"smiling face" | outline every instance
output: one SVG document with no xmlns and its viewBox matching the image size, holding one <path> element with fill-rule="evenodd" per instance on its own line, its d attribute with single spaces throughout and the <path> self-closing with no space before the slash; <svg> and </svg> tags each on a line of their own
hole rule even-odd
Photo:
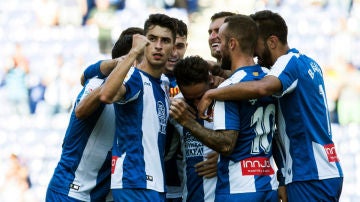
<svg viewBox="0 0 360 202">
<path fill-rule="evenodd" d="M 209 36 L 208 41 L 211 53 L 212 56 L 218 60 L 222 59 L 221 58 L 221 56 L 219 52 L 217 51 L 220 44 L 220 42 L 218 38 L 219 29 L 222 24 L 223 24 L 226 17 L 222 17 L 222 18 L 215 19 L 215 20 L 211 22 L 209 27 L 208 32 Z"/>
<path fill-rule="evenodd" d="M 146 36 L 150 43 L 148 46 L 146 46 L 144 54 L 146 59 L 150 65 L 154 68 L 163 68 L 165 65 L 172 51 L 174 45 L 173 42 L 172 31 L 167 28 L 162 27 L 157 25 L 151 27 L 147 33 Z"/>
<path fill-rule="evenodd" d="M 187 48 L 187 40 L 186 36 L 183 36 L 177 35 L 175 43 L 174 48 L 166 64 L 165 71 L 165 73 L 172 73 L 174 68 L 174 66 L 181 58 L 182 60 L 184 56 Z"/>
</svg>

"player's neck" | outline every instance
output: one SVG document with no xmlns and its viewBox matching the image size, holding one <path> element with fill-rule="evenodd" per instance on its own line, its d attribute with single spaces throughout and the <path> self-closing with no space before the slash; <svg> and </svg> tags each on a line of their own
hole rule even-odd
<svg viewBox="0 0 360 202">
<path fill-rule="evenodd" d="M 246 56 L 244 55 L 240 55 L 242 56 L 233 57 L 234 59 L 232 63 L 231 71 L 233 72 L 240 68 L 248 66 L 252 66 L 256 64 L 255 63 L 253 57 Z"/>
<path fill-rule="evenodd" d="M 164 65 L 160 66 L 157 66 L 151 65 L 145 58 L 141 64 L 139 64 L 139 69 L 140 69 L 155 78 L 160 78 L 164 71 L 165 66 Z"/>
</svg>

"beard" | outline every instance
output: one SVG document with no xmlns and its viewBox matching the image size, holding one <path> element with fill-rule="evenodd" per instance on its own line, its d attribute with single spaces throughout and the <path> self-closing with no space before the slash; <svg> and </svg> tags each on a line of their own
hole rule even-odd
<svg viewBox="0 0 360 202">
<path fill-rule="evenodd" d="M 231 70 L 231 63 L 232 65 L 230 57 L 227 55 L 223 55 L 221 62 L 221 69 L 227 70 Z"/>
<path fill-rule="evenodd" d="M 269 68 L 270 70 L 270 68 L 273 64 L 271 60 L 271 54 L 269 49 L 267 45 L 265 45 L 265 48 L 263 52 L 258 57 L 258 64 L 263 67 Z"/>
</svg>

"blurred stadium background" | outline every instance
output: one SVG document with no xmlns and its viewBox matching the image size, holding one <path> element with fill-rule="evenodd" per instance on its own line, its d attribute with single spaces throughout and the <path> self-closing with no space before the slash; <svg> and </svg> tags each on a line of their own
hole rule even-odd
<svg viewBox="0 0 360 202">
<path fill-rule="evenodd" d="M 127 0 L 97 0 L 98 8 L 92 0 L 0 0 L 0 6 L 0 146 L 0 201 L 44 201 L 46 188 L 61 153 L 61 144 L 67 125 L 72 102 L 80 88 L 80 75 L 86 66 L 100 59 L 110 58 L 108 50 L 124 28 L 131 26 L 143 27 L 143 23 L 150 13 L 160 12 L 182 19 L 189 26 L 188 49 L 186 55 L 199 55 L 207 59 L 211 59 L 207 41 L 208 35 L 207 31 L 211 16 L 218 11 L 230 11 L 245 14 L 250 14 L 258 10 L 269 9 L 280 13 L 286 20 L 289 30 L 289 45 L 314 58 L 323 68 L 333 128 L 333 136 L 345 175 L 341 202 L 359 201 L 360 195 L 358 189 L 360 185 L 360 47 L 360 0 L 248 0 L 244 1 L 234 0 Z M 19 159 L 18 165 L 24 166 L 32 183 L 20 186 L 16 175 L 20 175 L 20 171 L 16 174 L 9 172 L 9 168 L 14 169 L 14 162 L 11 154 L 16 154 Z"/>
</svg>

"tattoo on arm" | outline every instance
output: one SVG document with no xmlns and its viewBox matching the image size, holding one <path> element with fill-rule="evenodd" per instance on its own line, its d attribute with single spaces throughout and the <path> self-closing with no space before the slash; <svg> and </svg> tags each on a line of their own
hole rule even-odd
<svg viewBox="0 0 360 202">
<path fill-rule="evenodd" d="M 238 135 L 238 132 L 233 130 L 219 130 L 217 131 L 209 129 L 206 128 L 194 120 L 193 121 L 187 122 L 186 128 L 189 129 L 193 136 L 194 136 L 200 141 L 207 146 L 216 151 L 224 155 L 230 155 L 232 152 L 235 146 Z"/>
</svg>

